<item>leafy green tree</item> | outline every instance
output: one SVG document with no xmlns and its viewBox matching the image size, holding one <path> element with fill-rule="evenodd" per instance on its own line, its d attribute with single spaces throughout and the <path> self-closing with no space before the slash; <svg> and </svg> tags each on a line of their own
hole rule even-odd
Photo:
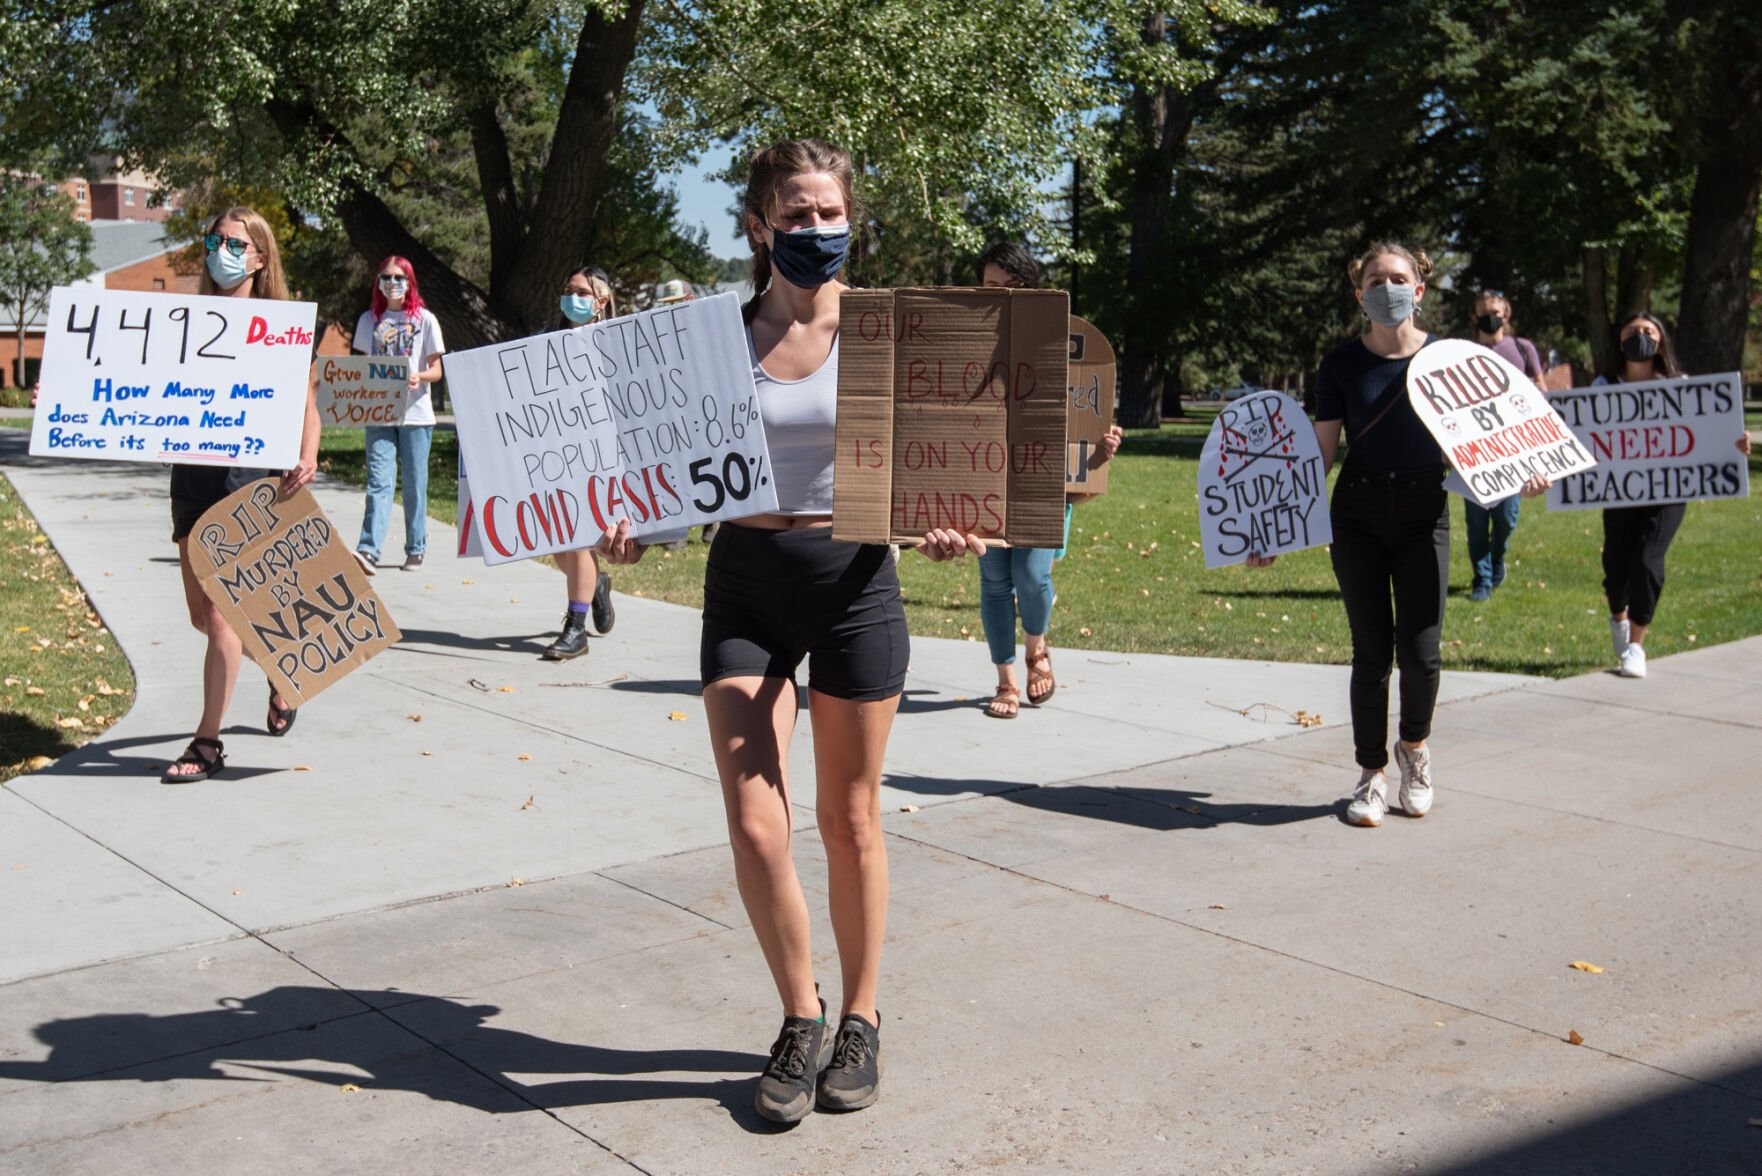
<svg viewBox="0 0 1762 1176">
<path fill-rule="evenodd" d="M 93 239 L 89 225 L 75 219 L 73 201 L 57 189 L 9 177 L 0 188 L 0 299 L 13 315 L 16 329 L 19 383 L 26 381 L 24 357 L 28 323 L 47 308 L 52 288 L 87 277 L 95 268 L 90 259 Z"/>
</svg>

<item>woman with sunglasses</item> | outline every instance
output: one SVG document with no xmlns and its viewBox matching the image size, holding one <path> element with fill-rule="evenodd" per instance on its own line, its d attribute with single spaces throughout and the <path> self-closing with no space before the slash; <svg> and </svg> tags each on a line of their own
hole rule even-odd
<svg viewBox="0 0 1762 1176">
<path fill-rule="evenodd" d="M 173 464 L 170 491 L 174 540 L 178 546 L 184 594 L 191 624 L 206 637 L 201 718 L 187 750 L 162 774 L 163 783 L 188 783 L 211 778 L 225 767 L 225 752 L 219 736 L 243 656 L 241 641 L 203 590 L 189 559 L 189 536 L 202 514 L 229 494 L 258 479 L 275 476 L 279 471 Z M 205 264 L 198 287 L 202 295 L 287 300 L 288 294 L 277 243 L 265 219 L 247 207 L 231 207 L 211 220 L 204 238 Z M 298 461 L 292 469 L 281 472 L 283 493 L 293 493 L 314 477 L 321 427 L 313 391 L 309 386 Z M 271 736 L 284 736 L 296 720 L 296 712 L 270 688 L 266 726 Z"/>
<path fill-rule="evenodd" d="M 395 481 L 401 463 L 405 530 L 405 571 L 422 567 L 426 548 L 426 504 L 429 456 L 435 419 L 429 387 L 441 378 L 444 343 L 440 324 L 423 303 L 411 262 L 396 255 L 387 257 L 377 268 L 370 309 L 360 315 L 353 342 L 354 353 L 372 356 L 404 356 L 410 359 L 408 404 L 400 424 L 393 426 L 369 426 L 365 431 L 367 478 L 365 514 L 355 554 L 370 575 L 379 561 L 389 519 Z"/>
</svg>

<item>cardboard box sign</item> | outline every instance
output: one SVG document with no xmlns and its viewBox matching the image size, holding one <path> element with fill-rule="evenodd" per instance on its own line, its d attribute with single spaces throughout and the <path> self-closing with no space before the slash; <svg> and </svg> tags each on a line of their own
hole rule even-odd
<svg viewBox="0 0 1762 1176">
<path fill-rule="evenodd" d="M 1013 546 L 1058 547 L 1063 540 L 1070 320 L 1067 295 L 1061 291 L 932 288 L 842 293 L 833 537 L 862 543 L 915 542 L 931 529 L 945 528 L 1000 539 Z"/>
<path fill-rule="evenodd" d="M 400 356 L 352 356 L 324 356 L 313 363 L 316 402 L 322 424 L 327 427 L 361 428 L 400 425 L 409 404 L 409 358 Z"/>
<path fill-rule="evenodd" d="M 1069 398 L 1067 414 L 1066 493 L 1094 496 L 1107 492 L 1109 463 L 1095 464 L 1101 440 L 1113 422 L 1117 379 L 1115 354 L 1108 340 L 1091 324 L 1074 314 L 1069 321 Z"/>
</svg>

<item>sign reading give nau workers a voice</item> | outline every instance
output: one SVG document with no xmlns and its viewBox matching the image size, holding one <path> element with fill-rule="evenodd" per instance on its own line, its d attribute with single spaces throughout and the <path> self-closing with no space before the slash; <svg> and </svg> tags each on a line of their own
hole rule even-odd
<svg viewBox="0 0 1762 1176">
<path fill-rule="evenodd" d="M 79 288 L 57 288 L 52 292 L 46 327 L 38 406 L 33 420 L 29 453 L 41 456 L 239 466 L 280 469 L 297 463 L 307 402 L 316 305 L 297 302 Z"/>
<path fill-rule="evenodd" d="M 315 397 L 321 421 L 326 427 L 348 427 L 395 426 L 401 423 L 408 404 L 409 357 L 401 356 L 326 356 L 314 363 Z"/>
<path fill-rule="evenodd" d="M 1413 409 L 1445 453 L 1456 474 L 1444 486 L 1486 507 L 1519 493 L 1526 481 L 1537 475 L 1555 480 L 1596 466 L 1596 460 L 1548 404 L 1546 396 L 1518 369 L 1489 348 L 1464 340 L 1439 340 L 1424 347 L 1411 358 L 1406 387 Z"/>
<path fill-rule="evenodd" d="M 627 516 L 635 538 L 777 509 L 738 298 L 724 294 L 521 340 L 448 354 L 443 357 L 471 491 L 470 517 L 487 564 L 494 564 L 583 547 Z"/>
<path fill-rule="evenodd" d="M 1262 391 L 1223 405 L 1201 450 L 1198 489 L 1202 545 L 1208 569 L 1241 562 L 1250 554 L 1268 556 L 1328 544 L 1332 539 L 1323 460 L 1315 434 L 1300 406 L 1282 392 Z"/>
</svg>

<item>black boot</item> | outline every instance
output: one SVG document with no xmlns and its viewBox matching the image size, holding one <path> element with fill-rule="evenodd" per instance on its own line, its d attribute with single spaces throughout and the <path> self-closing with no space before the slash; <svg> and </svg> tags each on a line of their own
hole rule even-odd
<svg viewBox="0 0 1762 1176">
<path fill-rule="evenodd" d="M 610 575 L 602 572 L 598 574 L 595 590 L 591 599 L 591 616 L 595 630 L 602 636 L 610 632 L 616 622 L 616 613 L 612 598 L 612 583 Z"/>
<path fill-rule="evenodd" d="M 563 632 L 542 654 L 543 660 L 558 661 L 572 659 L 588 652 L 587 618 L 585 614 L 570 610 L 565 614 Z"/>
</svg>

